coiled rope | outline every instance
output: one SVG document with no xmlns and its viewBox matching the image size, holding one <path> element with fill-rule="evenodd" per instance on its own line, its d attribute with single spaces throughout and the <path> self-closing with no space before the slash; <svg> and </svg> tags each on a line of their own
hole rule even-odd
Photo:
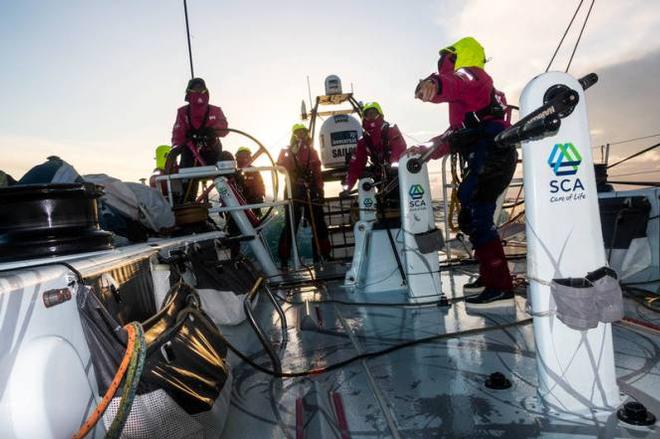
<svg viewBox="0 0 660 439">
<path fill-rule="evenodd" d="M 131 322 L 124 327 L 128 335 L 127 348 L 119 367 L 111 383 L 101 401 L 76 433 L 71 438 L 76 439 L 81 439 L 88 435 L 104 414 L 122 382 L 125 378 L 121 399 L 117 413 L 105 437 L 116 438 L 120 436 L 134 400 L 140 378 L 142 374 L 146 355 L 146 343 L 141 325 L 136 322 Z"/>
</svg>

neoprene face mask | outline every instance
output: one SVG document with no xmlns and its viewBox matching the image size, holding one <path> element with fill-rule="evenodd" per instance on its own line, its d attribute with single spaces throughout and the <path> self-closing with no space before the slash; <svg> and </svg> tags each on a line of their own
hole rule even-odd
<svg viewBox="0 0 660 439">
<path fill-rule="evenodd" d="M 438 61 L 438 71 L 453 71 L 454 69 L 456 58 L 456 54 L 446 51 L 441 51 L 439 60 Z"/>
<path fill-rule="evenodd" d="M 369 108 L 364 114 L 364 118 L 367 120 L 373 120 L 377 119 L 380 114 L 375 108 Z"/>
<path fill-rule="evenodd" d="M 189 92 L 187 96 L 188 96 L 188 101 L 193 105 L 203 105 L 208 104 L 209 98 L 209 94 L 205 91 L 201 92 Z"/>
</svg>

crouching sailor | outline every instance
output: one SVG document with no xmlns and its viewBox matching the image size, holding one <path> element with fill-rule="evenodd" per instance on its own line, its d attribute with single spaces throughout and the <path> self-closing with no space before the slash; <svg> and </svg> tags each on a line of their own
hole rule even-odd
<svg viewBox="0 0 660 439">
<path fill-rule="evenodd" d="M 163 195 L 168 196 L 167 183 L 163 181 L 161 181 L 159 189 L 157 183 L 156 178 L 165 174 L 177 172 L 176 165 L 171 163 L 170 165 L 174 169 L 167 169 L 168 160 L 168 155 L 172 149 L 172 147 L 168 145 L 159 145 L 155 150 L 155 154 L 156 166 L 152 172 L 149 181 L 149 186 L 155 189 L 158 188 Z M 172 183 L 179 183 L 176 181 Z"/>
<path fill-rule="evenodd" d="M 512 280 L 499 236 L 493 221 L 497 198 L 510 184 L 517 163 L 517 153 L 514 147 L 498 148 L 494 142 L 495 136 L 509 126 L 504 95 L 494 88 L 492 78 L 484 71 L 485 53 L 483 48 L 473 37 L 467 37 L 439 51 L 438 72 L 419 82 L 415 91 L 415 97 L 425 102 L 440 103 L 447 102 L 449 107 L 449 131 L 433 139 L 440 146 L 435 150 L 433 158 L 440 158 L 450 153 L 460 155 L 462 180 L 458 192 L 460 211 L 458 219 L 460 229 L 469 236 L 480 266 L 480 277 L 466 289 L 481 290 L 480 294 L 466 299 L 466 303 L 474 306 L 513 298 Z"/>
<path fill-rule="evenodd" d="M 251 166 L 252 164 L 253 157 L 249 148 L 243 146 L 238 148 L 236 155 L 236 162 L 238 169 L 242 171 L 243 180 L 241 186 L 242 194 L 247 204 L 260 204 L 264 202 L 265 196 L 265 187 L 262 176 L 259 171 L 244 171 L 243 169 Z M 253 210 L 258 218 L 261 216 L 261 210 L 257 208 Z"/>
</svg>

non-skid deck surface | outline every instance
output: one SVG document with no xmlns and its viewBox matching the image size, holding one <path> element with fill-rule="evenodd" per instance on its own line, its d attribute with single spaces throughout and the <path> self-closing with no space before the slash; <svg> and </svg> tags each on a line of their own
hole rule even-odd
<svg viewBox="0 0 660 439">
<path fill-rule="evenodd" d="M 643 438 L 660 437 L 660 427 L 648 428 L 624 427 L 613 415 L 608 419 L 574 418 L 544 409 L 536 393 L 537 384 L 535 350 L 531 324 L 523 324 L 456 338 L 452 337 L 407 347 L 378 357 L 356 361 L 330 372 L 303 377 L 279 379 L 256 371 L 232 356 L 235 374 L 232 404 L 223 438 L 469 438 L 604 437 Z M 297 371 L 328 366 L 366 352 L 375 352 L 406 341 L 441 334 L 500 325 L 528 319 L 524 297 L 518 296 L 513 306 L 481 311 L 468 310 L 459 300 L 449 310 L 433 306 L 416 308 L 351 306 L 334 303 L 315 305 L 285 305 L 289 326 L 287 343 L 282 347 L 278 317 L 265 300 L 256 309 L 260 321 L 280 350 L 284 371 Z M 616 368 L 623 400 L 635 397 L 660 416 L 660 333 L 632 327 L 622 323 L 613 325 Z M 291 300 L 332 299 L 356 301 L 401 302 L 406 300 L 400 291 L 367 296 L 347 293 L 336 280 L 320 288 L 308 286 L 292 290 Z M 221 328 L 226 336 L 264 365 L 271 366 L 250 327 L 245 323 L 237 327 Z M 443 290 L 451 297 L 462 297 L 462 285 L 471 279 L 464 271 L 443 271 Z M 495 370 L 504 373 L 514 385 L 508 390 L 491 390 L 484 386 L 485 379 Z M 626 305 L 628 316 L 658 324 L 658 315 L 630 300 Z M 304 308 L 322 322 L 318 331 L 300 330 L 299 324 Z M 341 272 L 343 268 L 335 266 L 330 269 Z"/>
</svg>

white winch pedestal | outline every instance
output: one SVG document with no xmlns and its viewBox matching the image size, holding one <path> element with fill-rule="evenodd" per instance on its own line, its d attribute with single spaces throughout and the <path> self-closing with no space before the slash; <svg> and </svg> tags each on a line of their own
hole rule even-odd
<svg viewBox="0 0 660 439">
<path fill-rule="evenodd" d="M 553 312 L 550 283 L 552 279 L 585 277 L 589 272 L 607 265 L 602 236 L 584 92 L 579 82 L 568 74 L 551 72 L 535 77 L 523 90 L 520 101 L 520 112 L 523 117 L 544 104 L 544 97 L 550 88 L 562 84 L 579 92 L 579 101 L 572 113 L 562 119 L 559 131 L 554 136 L 522 143 L 523 156 L 527 246 L 527 273 L 530 284 L 529 291 L 534 319 L 533 325 L 536 344 L 539 387 L 539 395 L 547 405 L 562 411 L 581 413 L 596 410 L 611 410 L 619 405 L 619 392 L 616 380 L 612 340 L 611 324 L 599 323 L 596 328 L 582 331 L 572 329 L 562 323 Z"/>
<path fill-rule="evenodd" d="M 358 201 L 359 217 L 360 221 L 375 221 L 377 218 L 376 196 L 374 182 L 373 178 L 364 178 L 359 180 L 358 187 Z"/>
<path fill-rule="evenodd" d="M 408 162 L 420 156 L 403 154 L 400 159 L 398 167 L 399 189 L 401 204 L 401 214 L 402 232 L 404 244 L 404 255 L 402 259 L 407 279 L 410 300 L 416 302 L 438 300 L 442 294 L 441 283 L 439 273 L 439 258 L 437 250 L 424 254 L 420 252 L 415 235 L 426 233 L 436 229 L 433 211 L 429 177 L 426 163 L 422 164 L 421 169 L 415 173 L 409 170 Z"/>
<path fill-rule="evenodd" d="M 436 229 L 431 202 L 431 194 L 427 168 L 425 163 L 417 173 L 409 172 L 407 164 L 414 156 L 404 156 L 400 159 L 398 175 L 401 206 L 401 228 L 391 228 L 390 232 L 406 279 L 402 278 L 387 230 L 379 225 L 373 212 L 365 203 L 375 206 L 375 196 L 372 185 L 367 191 L 363 183 L 374 183 L 371 179 L 361 179 L 358 188 L 358 199 L 360 210 L 360 220 L 354 225 L 355 247 L 352 264 L 345 276 L 345 286 L 367 293 L 373 293 L 406 288 L 410 302 L 437 301 L 442 295 L 439 271 L 439 260 L 437 250 L 424 254 L 419 250 L 415 235 L 426 233 Z"/>
<path fill-rule="evenodd" d="M 265 274 L 273 281 L 281 281 L 281 274 L 273 261 L 269 252 L 262 241 L 260 235 L 255 231 L 244 210 L 232 210 L 230 214 L 244 237 L 251 237 L 248 243 Z M 241 206 L 228 182 L 226 177 L 221 176 L 215 179 L 216 188 L 225 207 L 234 208 Z"/>
<path fill-rule="evenodd" d="M 377 219 L 375 186 L 373 178 L 361 178 L 358 183 L 358 196 L 357 200 L 358 204 L 359 219 L 354 226 L 354 249 L 351 266 L 345 276 L 345 285 L 352 288 L 365 286 L 364 279 L 368 265 L 368 261 L 369 249 L 373 253 L 377 249 L 370 247 L 372 232 L 372 225 Z M 389 279 L 385 275 L 384 282 L 379 282 L 377 287 L 392 288 L 397 288 L 401 286 L 401 280 L 398 276 L 395 284 L 388 283 Z M 376 267 L 371 267 L 373 271 Z"/>
</svg>

